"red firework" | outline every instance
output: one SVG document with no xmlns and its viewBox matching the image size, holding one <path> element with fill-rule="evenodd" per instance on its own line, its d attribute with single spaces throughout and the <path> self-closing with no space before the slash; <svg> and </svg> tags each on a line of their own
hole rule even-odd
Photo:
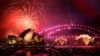
<svg viewBox="0 0 100 56">
<path fill-rule="evenodd" d="M 5 12 L 3 16 L 4 21 L 3 21 L 2 25 L 3 23 L 3 28 L 5 28 L 6 32 L 7 30 L 6 35 L 7 35 L 11 33 L 19 35 L 17 34 L 19 34 L 26 29 L 31 28 L 36 30 L 34 31 L 38 32 L 40 29 L 40 19 L 41 17 L 39 13 L 41 12 L 38 10 L 41 10 L 37 7 L 39 7 L 39 6 L 32 3 L 28 1 L 26 1 L 22 3 L 22 0 L 21 3 L 17 2 L 13 3 L 15 2 L 11 3 L 12 7 L 8 7 Z M 35 8 L 36 6 L 37 8 Z"/>
</svg>

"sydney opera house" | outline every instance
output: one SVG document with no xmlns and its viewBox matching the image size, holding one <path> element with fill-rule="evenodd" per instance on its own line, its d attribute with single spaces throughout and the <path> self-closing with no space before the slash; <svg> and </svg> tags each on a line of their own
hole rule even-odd
<svg viewBox="0 0 100 56">
<path fill-rule="evenodd" d="M 99 0 L 0 0 L 0 56 L 100 56 L 100 5 Z"/>
</svg>

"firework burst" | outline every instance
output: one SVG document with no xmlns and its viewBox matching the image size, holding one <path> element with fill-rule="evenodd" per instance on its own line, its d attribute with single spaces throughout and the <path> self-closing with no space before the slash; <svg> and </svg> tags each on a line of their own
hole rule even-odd
<svg viewBox="0 0 100 56">
<path fill-rule="evenodd" d="M 5 11 L 3 15 L 4 20 L 3 25 L 5 29 L 6 27 L 7 33 L 8 34 L 10 32 L 12 32 L 16 34 L 18 34 L 24 30 L 29 28 L 36 29 L 34 30 L 38 32 L 39 31 L 41 26 L 40 25 L 43 21 L 43 16 L 42 18 L 41 14 L 43 11 L 41 9 L 42 6 L 41 5 L 42 3 L 38 0 L 12 0 L 12 1 L 5 9 Z"/>
</svg>

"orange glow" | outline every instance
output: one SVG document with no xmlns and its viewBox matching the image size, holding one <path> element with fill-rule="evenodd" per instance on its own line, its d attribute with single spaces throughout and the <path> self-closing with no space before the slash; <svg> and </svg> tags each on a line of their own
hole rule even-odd
<svg viewBox="0 0 100 56">
<path fill-rule="evenodd" d="M 61 45 L 64 45 L 67 41 L 67 39 L 65 38 L 61 38 L 63 37 L 55 39 L 55 43 L 59 44 L 58 43 Z"/>
<path fill-rule="evenodd" d="M 76 40 L 77 40 L 81 38 L 82 40 L 85 44 L 86 45 L 87 45 L 92 41 L 95 39 L 90 36 L 86 34 L 83 34 L 76 38 Z"/>
</svg>

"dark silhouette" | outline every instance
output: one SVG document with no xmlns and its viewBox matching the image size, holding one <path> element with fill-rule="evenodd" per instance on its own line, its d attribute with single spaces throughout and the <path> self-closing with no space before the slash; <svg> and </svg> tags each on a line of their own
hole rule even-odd
<svg viewBox="0 0 100 56">
<path fill-rule="evenodd" d="M 30 31 L 32 30 L 30 29 L 31 28 L 27 29 L 20 34 L 19 37 L 24 38 L 25 35 Z"/>
</svg>

